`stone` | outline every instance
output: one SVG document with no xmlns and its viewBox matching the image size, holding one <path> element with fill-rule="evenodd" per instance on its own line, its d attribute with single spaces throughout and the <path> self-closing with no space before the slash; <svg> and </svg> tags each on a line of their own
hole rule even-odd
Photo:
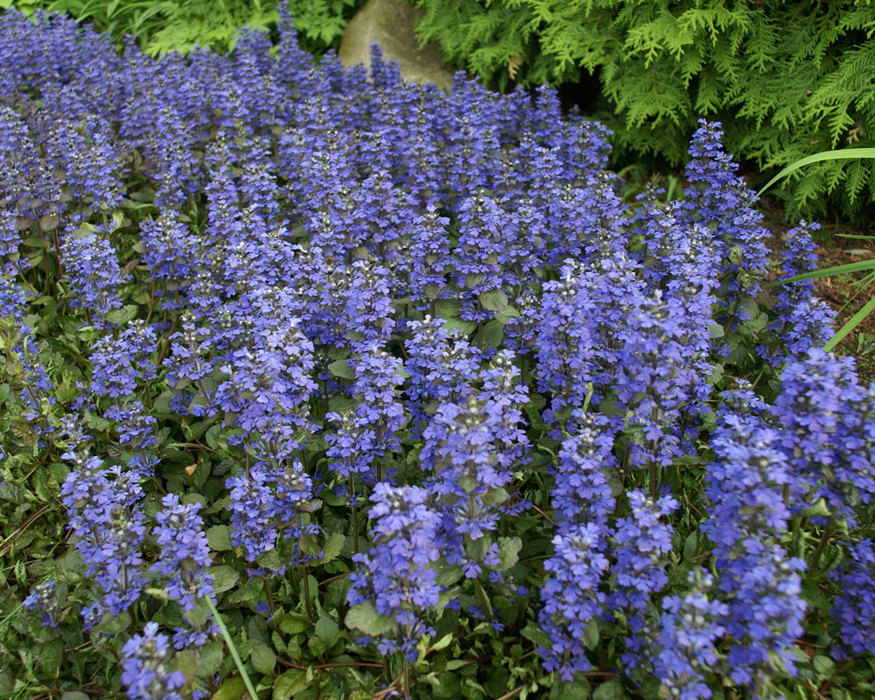
<svg viewBox="0 0 875 700">
<path fill-rule="evenodd" d="M 356 14 L 349 23 L 342 37 L 339 52 L 339 56 L 344 66 L 351 67 L 361 64 L 370 65 L 370 47 L 375 41 L 380 44 L 385 58 L 399 61 L 402 76 L 405 80 L 420 84 L 434 83 L 439 87 L 448 90 L 452 85 L 453 71 L 444 65 L 443 57 L 437 42 L 429 42 L 421 48 L 414 32 L 414 24 L 425 10 L 407 4 L 401 0 L 370 0 Z"/>
</svg>

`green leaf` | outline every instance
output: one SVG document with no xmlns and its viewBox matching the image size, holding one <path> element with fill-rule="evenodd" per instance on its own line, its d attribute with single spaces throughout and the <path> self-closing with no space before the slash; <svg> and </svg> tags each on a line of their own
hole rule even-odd
<svg viewBox="0 0 875 700">
<path fill-rule="evenodd" d="M 244 680 L 238 676 L 227 678 L 222 684 L 216 693 L 212 697 L 213 700 L 239 700 L 247 691 Z"/>
<path fill-rule="evenodd" d="M 549 696 L 549 700 L 585 700 L 592 696 L 592 686 L 588 679 L 582 677 L 576 676 L 572 682 L 558 682 L 553 685 Z"/>
<path fill-rule="evenodd" d="M 33 237 L 29 237 L 24 239 L 21 243 L 24 247 L 40 249 L 44 249 L 46 250 L 50 248 L 50 243 L 46 240 L 42 238 Z"/>
<path fill-rule="evenodd" d="M 599 622 L 598 622 L 597 618 L 591 618 L 587 623 L 585 628 L 583 637 L 584 645 L 588 650 L 593 651 L 598 647 L 600 638 Z"/>
<path fill-rule="evenodd" d="M 467 273 L 465 279 L 465 285 L 467 289 L 472 289 L 484 281 L 485 277 L 485 273 Z"/>
<path fill-rule="evenodd" d="M 345 495 L 336 495 L 332 490 L 324 489 L 319 495 L 322 501 L 326 504 L 333 507 L 344 506 L 347 504 L 347 499 Z"/>
<path fill-rule="evenodd" d="M 265 674 L 272 674 L 276 664 L 276 655 L 272 649 L 267 645 L 261 642 L 257 642 L 253 644 L 250 656 L 250 660 L 255 670 L 260 673 Z"/>
<path fill-rule="evenodd" d="M 487 347 L 499 347 L 503 340 L 504 328 L 504 324 L 495 319 L 486 323 L 483 328 L 483 344 Z"/>
<path fill-rule="evenodd" d="M 306 671 L 297 669 L 291 669 L 274 679 L 272 700 L 288 700 L 294 696 L 307 690 L 312 687 L 312 681 L 307 678 Z"/>
<path fill-rule="evenodd" d="M 500 288 L 483 292 L 478 297 L 481 305 L 484 309 L 498 313 L 504 312 L 508 307 L 508 299 L 505 293 Z"/>
<path fill-rule="evenodd" d="M 131 623 L 131 619 L 130 614 L 125 611 L 118 615 L 108 615 L 99 622 L 95 627 L 95 631 L 110 635 L 114 635 L 126 629 Z"/>
<path fill-rule="evenodd" d="M 135 305 L 126 305 L 119 309 L 113 309 L 106 313 L 105 316 L 106 320 L 116 324 L 123 325 L 137 317 L 138 311 L 138 307 Z"/>
<path fill-rule="evenodd" d="M 445 328 L 449 331 L 460 331 L 463 335 L 468 336 L 475 330 L 477 326 L 476 322 L 464 320 L 457 318 L 450 318 L 445 323 Z"/>
<path fill-rule="evenodd" d="M 234 549 L 230 539 L 229 529 L 227 525 L 216 525 L 207 529 L 206 534 L 208 543 L 211 549 L 215 551 L 230 551 Z"/>
<path fill-rule="evenodd" d="M 824 498 L 820 498 L 814 505 L 802 509 L 801 514 L 806 517 L 827 517 L 831 514 Z"/>
<path fill-rule="evenodd" d="M 284 567 L 285 563 L 279 553 L 275 548 L 261 554 L 256 558 L 259 565 L 264 567 L 273 571 L 278 571 Z"/>
<path fill-rule="evenodd" d="M 687 560 L 691 560 L 698 552 L 698 531 L 693 530 L 687 537 L 684 544 L 683 551 L 684 558 Z"/>
<path fill-rule="evenodd" d="M 488 534 L 477 539 L 472 540 L 466 538 L 465 548 L 474 560 L 479 561 L 483 561 L 486 557 L 493 543 L 492 536 Z"/>
<path fill-rule="evenodd" d="M 216 640 L 203 645 L 198 651 L 198 675 L 205 678 L 213 676 L 218 670 L 225 656 L 223 641 Z"/>
<path fill-rule="evenodd" d="M 285 615 L 280 621 L 279 626 L 282 631 L 287 634 L 296 634 L 305 631 L 310 625 L 306 618 L 300 615 L 291 613 Z"/>
<path fill-rule="evenodd" d="M 718 338 L 724 337 L 725 332 L 723 326 L 718 324 L 711 324 L 708 326 L 709 334 L 709 338 L 713 339 Z"/>
<path fill-rule="evenodd" d="M 826 656 L 820 655 L 813 656 L 812 663 L 815 669 L 821 676 L 829 676 L 833 671 L 835 667 L 835 664 L 833 660 Z"/>
<path fill-rule="evenodd" d="M 443 319 L 457 318 L 460 310 L 460 303 L 458 300 L 446 299 L 436 301 L 435 306 L 436 314 Z"/>
<path fill-rule="evenodd" d="M 497 567 L 499 571 L 504 571 L 509 569 L 517 563 L 519 552 L 522 547 L 522 540 L 518 537 L 498 537 L 499 553 L 499 566 Z"/>
<path fill-rule="evenodd" d="M 39 228 L 45 232 L 57 228 L 60 222 L 60 217 L 56 215 L 50 215 L 48 214 L 43 216 L 39 220 Z"/>
<path fill-rule="evenodd" d="M 329 410 L 336 413 L 341 414 L 351 411 L 355 408 L 356 402 L 352 399 L 348 397 L 340 395 L 336 395 L 329 398 L 328 405 Z"/>
<path fill-rule="evenodd" d="M 436 698 L 449 698 L 456 700 L 461 696 L 460 683 L 459 675 L 449 672 L 444 672 L 439 675 L 432 690 Z"/>
<path fill-rule="evenodd" d="M 452 641 L 454 636 L 453 633 L 448 633 L 442 637 L 431 646 L 431 650 L 435 651 L 439 651 L 443 649 L 448 646 Z"/>
<path fill-rule="evenodd" d="M 61 668 L 64 655 L 64 642 L 60 639 L 54 639 L 40 645 L 38 658 L 39 664 L 44 673 L 53 677 L 57 677 Z"/>
<path fill-rule="evenodd" d="M 228 595 L 228 603 L 234 603 L 253 604 L 258 601 L 264 586 L 259 578 L 251 578 L 236 590 Z"/>
<path fill-rule="evenodd" d="M 597 688 L 592 696 L 593 700 L 625 700 L 628 696 L 622 684 L 619 680 L 612 680 L 602 684 Z"/>
<path fill-rule="evenodd" d="M 148 187 L 137 191 L 133 192 L 128 195 L 130 199 L 136 202 L 147 203 L 153 203 L 155 200 L 156 191 Z"/>
<path fill-rule="evenodd" d="M 194 608 L 190 610 L 185 611 L 183 615 L 186 620 L 194 627 L 202 627 L 210 617 L 212 602 L 206 597 L 201 597 L 196 599 Z"/>
<path fill-rule="evenodd" d="M 444 566 L 438 570 L 436 577 L 436 582 L 439 586 L 444 587 L 450 586 L 462 578 L 463 574 L 463 571 L 460 566 Z"/>
<path fill-rule="evenodd" d="M 204 437 L 208 446 L 214 450 L 223 449 L 227 449 L 227 443 L 222 436 L 223 426 L 221 425 L 212 425 L 205 433 Z"/>
<path fill-rule="evenodd" d="M 329 536 L 323 546 L 323 553 L 322 557 L 318 562 L 322 564 L 332 561 L 341 553 L 346 539 L 344 534 L 339 532 L 332 532 Z"/>
<path fill-rule="evenodd" d="M 549 636 L 547 634 L 540 626 L 533 622 L 529 622 L 523 629 L 521 632 L 522 636 L 538 645 L 546 648 L 550 648 L 551 644 Z"/>
<path fill-rule="evenodd" d="M 230 566 L 225 565 L 212 566 L 207 568 L 207 572 L 213 577 L 213 591 L 218 594 L 233 588 L 239 579 L 239 573 Z"/>
<path fill-rule="evenodd" d="M 383 635 L 395 631 L 397 625 L 394 619 L 388 616 L 381 615 L 377 613 L 373 602 L 367 601 L 367 602 L 350 607 L 345 619 L 345 623 L 348 627 L 359 630 L 372 637 Z"/>
<path fill-rule="evenodd" d="M 342 378 L 351 380 L 355 379 L 355 371 L 347 363 L 346 359 L 341 359 L 333 362 L 328 365 L 328 370 L 335 376 Z"/>
<path fill-rule="evenodd" d="M 323 615 L 317 622 L 315 626 L 315 634 L 329 646 L 337 640 L 339 629 L 337 622 L 327 615 Z"/>
<path fill-rule="evenodd" d="M 510 497 L 505 488 L 491 488 L 482 496 L 482 500 L 485 505 L 491 506 L 495 506 L 505 502 Z"/>
<path fill-rule="evenodd" d="M 506 325 L 511 318 L 515 318 L 520 316 L 520 312 L 515 308 L 509 305 L 503 312 L 496 314 L 495 320 L 504 325 Z"/>
</svg>

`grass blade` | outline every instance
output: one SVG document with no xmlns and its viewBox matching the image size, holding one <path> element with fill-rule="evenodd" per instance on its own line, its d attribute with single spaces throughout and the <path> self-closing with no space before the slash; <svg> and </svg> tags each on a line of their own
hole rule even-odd
<svg viewBox="0 0 875 700">
<path fill-rule="evenodd" d="M 852 263 L 811 271 L 774 282 L 769 286 L 774 286 L 804 280 L 830 276 L 875 269 L 875 259 Z"/>
<path fill-rule="evenodd" d="M 258 696 L 245 670 L 244 666 L 236 648 L 225 624 L 215 605 L 207 595 L 203 597 L 215 617 L 237 668 L 240 673 L 251 699 L 252 700 L 258 700 Z"/>
<path fill-rule="evenodd" d="M 778 181 L 796 170 L 806 165 L 818 162 L 833 160 L 837 160 L 857 158 L 875 158 L 875 148 L 854 148 L 850 149 L 842 149 L 817 153 L 803 158 L 796 161 L 787 166 L 776 175 L 755 195 L 754 199 L 759 199 L 765 191 Z"/>
<path fill-rule="evenodd" d="M 824 351 L 831 351 L 871 313 L 875 310 L 875 297 L 872 297 L 854 316 L 845 323 L 842 327 L 828 342 L 824 347 Z"/>
</svg>

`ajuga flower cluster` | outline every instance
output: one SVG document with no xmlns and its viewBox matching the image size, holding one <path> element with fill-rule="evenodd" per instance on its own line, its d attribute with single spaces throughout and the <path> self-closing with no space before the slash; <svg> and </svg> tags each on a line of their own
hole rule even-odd
<svg viewBox="0 0 875 700">
<path fill-rule="evenodd" d="M 136 698 L 241 697 L 245 679 L 277 698 L 452 697 L 769 697 L 821 686 L 867 694 L 875 645 L 871 502 L 875 487 L 875 389 L 859 382 L 853 362 L 817 350 L 830 335 L 831 316 L 803 282 L 765 294 L 770 252 L 749 192 L 722 150 L 720 125 L 703 121 L 691 144 L 684 199 L 670 201 L 656 187 L 625 197 L 622 179 L 606 170 L 609 134 L 598 124 L 562 112 L 552 89 L 496 95 L 459 76 L 451 92 L 406 84 L 375 48 L 371 69 L 344 70 L 330 53 L 318 65 L 298 48 L 291 20 L 284 16 L 275 44 L 267 34 L 245 33 L 231 56 L 205 52 L 153 61 L 131 46 L 119 55 L 108 40 L 57 16 L 30 21 L 11 11 L 0 16 L 0 378 L 4 573 L 3 648 L 18 644 L 25 666 L 0 666 L 0 695 L 98 691 Z M 788 234 L 785 277 L 812 268 L 811 223 Z M 220 628 L 228 630 L 241 665 L 229 655 Z"/>
</svg>

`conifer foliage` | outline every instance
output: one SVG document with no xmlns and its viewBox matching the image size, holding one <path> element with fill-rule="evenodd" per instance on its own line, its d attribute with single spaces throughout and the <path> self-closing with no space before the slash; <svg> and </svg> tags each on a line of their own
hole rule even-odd
<svg viewBox="0 0 875 700">
<path fill-rule="evenodd" d="M 416 27 L 419 38 L 438 40 L 448 60 L 498 86 L 575 83 L 586 74 L 597 81 L 613 115 L 608 124 L 615 133 L 614 145 L 626 153 L 657 154 L 675 166 L 684 160 L 687 142 L 700 116 L 721 120 L 726 128 L 726 148 L 737 158 L 755 161 L 761 169 L 781 167 L 818 151 L 875 145 L 875 85 L 870 77 L 875 60 L 875 6 L 853 1 L 784 3 L 779 1 L 665 0 L 644 3 L 621 0 L 410 0 L 427 11 Z M 793 213 L 822 215 L 828 202 L 854 217 L 875 200 L 875 172 L 871 161 L 857 160 L 823 163 L 800 172 L 786 185 Z"/>
</svg>

